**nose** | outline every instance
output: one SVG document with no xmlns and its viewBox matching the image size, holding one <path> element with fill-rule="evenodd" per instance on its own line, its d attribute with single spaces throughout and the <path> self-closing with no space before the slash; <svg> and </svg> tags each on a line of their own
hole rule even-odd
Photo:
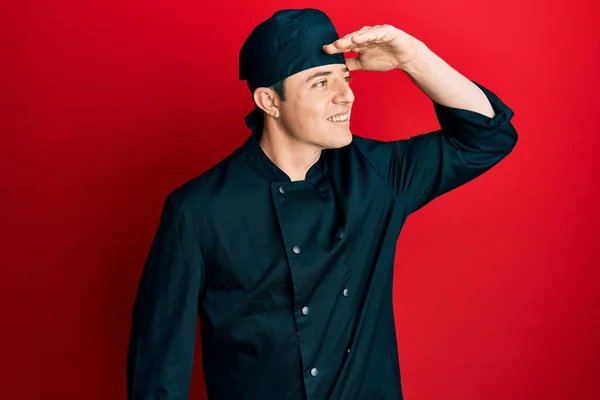
<svg viewBox="0 0 600 400">
<path fill-rule="evenodd" d="M 337 85 L 336 90 L 336 94 L 334 98 L 334 102 L 343 104 L 346 103 L 351 103 L 355 100 L 353 92 L 348 82 L 342 79 Z"/>
</svg>

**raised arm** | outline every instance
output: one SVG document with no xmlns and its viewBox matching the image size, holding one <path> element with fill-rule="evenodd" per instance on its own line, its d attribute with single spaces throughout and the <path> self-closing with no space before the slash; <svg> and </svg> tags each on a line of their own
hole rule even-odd
<svg viewBox="0 0 600 400">
<path fill-rule="evenodd" d="M 433 199 L 475 178 L 491 168 L 511 152 L 517 141 L 517 132 L 511 122 L 514 112 L 491 91 L 479 84 L 468 79 L 454 69 L 417 39 L 390 25 L 379 25 L 373 27 L 367 26 L 324 47 L 324 51 L 331 53 L 352 51 L 358 53 L 357 57 L 347 58 L 347 64 L 351 70 L 383 71 L 402 70 L 431 99 L 440 125 L 440 130 L 415 136 L 409 139 L 384 142 L 355 138 L 357 146 L 390 186 L 407 204 L 410 212 L 415 211 Z"/>
</svg>

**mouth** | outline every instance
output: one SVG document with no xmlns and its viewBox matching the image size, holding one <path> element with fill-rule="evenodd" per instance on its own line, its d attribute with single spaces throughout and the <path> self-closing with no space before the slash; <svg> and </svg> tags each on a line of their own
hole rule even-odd
<svg viewBox="0 0 600 400">
<path fill-rule="evenodd" d="M 345 122 L 349 122 L 350 118 L 351 111 L 350 110 L 345 113 L 337 114 L 326 119 L 328 120 L 328 121 L 336 123 Z"/>
</svg>

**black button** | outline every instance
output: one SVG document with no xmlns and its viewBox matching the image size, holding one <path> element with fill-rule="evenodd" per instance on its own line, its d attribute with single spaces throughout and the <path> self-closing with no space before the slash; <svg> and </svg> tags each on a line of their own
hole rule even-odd
<svg viewBox="0 0 600 400">
<path fill-rule="evenodd" d="M 344 231 L 345 230 L 341 229 L 337 231 L 336 235 L 338 239 L 342 239 L 344 236 Z"/>
<path fill-rule="evenodd" d="M 293 252 L 297 254 L 301 253 L 299 252 L 301 251 L 299 246 L 293 246 L 292 249 Z"/>
<path fill-rule="evenodd" d="M 285 192 L 285 188 L 283 186 L 279 186 L 278 190 L 279 190 L 280 193 L 284 194 Z"/>
</svg>

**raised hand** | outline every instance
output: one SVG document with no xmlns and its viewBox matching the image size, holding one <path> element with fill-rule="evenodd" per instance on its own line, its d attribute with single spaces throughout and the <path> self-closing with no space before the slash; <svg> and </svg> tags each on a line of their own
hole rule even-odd
<svg viewBox="0 0 600 400">
<path fill-rule="evenodd" d="M 384 25 L 365 26 L 359 30 L 348 34 L 332 43 L 323 46 L 323 50 L 330 54 L 352 52 L 359 53 L 356 57 L 347 58 L 346 61 L 349 70 L 387 71 L 398 68 L 401 68 L 404 64 L 408 63 L 416 50 L 419 41 L 405 32 L 388 24 Z"/>
</svg>

